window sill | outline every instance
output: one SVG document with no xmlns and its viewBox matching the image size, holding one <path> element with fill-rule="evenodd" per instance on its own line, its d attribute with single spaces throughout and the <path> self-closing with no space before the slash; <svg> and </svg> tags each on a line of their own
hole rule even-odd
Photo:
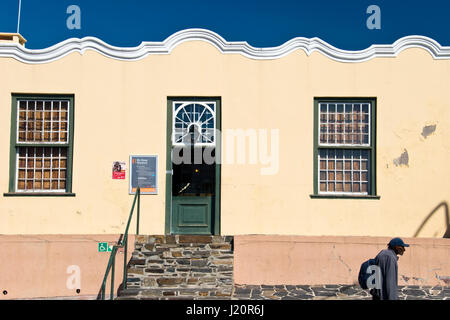
<svg viewBox="0 0 450 320">
<path fill-rule="evenodd" d="M 3 196 L 6 197 L 74 197 L 77 195 L 74 193 L 41 193 L 35 192 L 37 193 L 26 192 L 10 192 L 8 193 L 4 193 Z"/>
<path fill-rule="evenodd" d="M 314 194 L 316 195 L 310 195 L 310 198 L 313 199 L 362 199 L 375 200 L 379 200 L 381 196 L 377 195 L 364 195 L 360 196 L 354 195 L 320 195 Z"/>
</svg>

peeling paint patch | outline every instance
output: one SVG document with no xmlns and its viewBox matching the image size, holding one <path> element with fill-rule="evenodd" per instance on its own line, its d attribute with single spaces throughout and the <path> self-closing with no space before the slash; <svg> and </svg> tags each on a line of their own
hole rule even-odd
<svg viewBox="0 0 450 320">
<path fill-rule="evenodd" d="M 404 166 L 409 166 L 409 158 L 408 153 L 406 149 L 404 149 L 404 151 L 400 156 L 400 157 L 393 160 L 394 165 L 397 166 L 406 165 Z"/>
<path fill-rule="evenodd" d="M 421 135 L 425 138 L 426 138 L 434 132 L 435 132 L 436 128 L 436 125 L 427 125 L 429 126 L 425 126 L 422 131 Z"/>
</svg>

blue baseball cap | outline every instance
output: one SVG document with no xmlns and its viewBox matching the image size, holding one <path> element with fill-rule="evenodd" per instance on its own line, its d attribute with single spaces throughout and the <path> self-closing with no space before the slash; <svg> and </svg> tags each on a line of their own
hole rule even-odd
<svg viewBox="0 0 450 320">
<path fill-rule="evenodd" d="M 404 241 L 400 238 L 394 238 L 389 242 L 389 246 L 392 247 L 398 246 L 409 247 L 409 244 L 404 243 Z"/>
</svg>

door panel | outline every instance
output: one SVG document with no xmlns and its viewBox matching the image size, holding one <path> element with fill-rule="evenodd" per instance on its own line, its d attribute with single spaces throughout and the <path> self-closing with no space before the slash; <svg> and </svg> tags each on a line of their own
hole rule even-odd
<svg viewBox="0 0 450 320">
<path fill-rule="evenodd" d="M 176 234 L 212 234 L 211 212 L 212 210 L 212 197 L 202 197 L 181 196 L 177 197 L 174 197 L 172 202 L 173 208 L 173 217 L 172 232 Z"/>
<path fill-rule="evenodd" d="M 220 234 L 219 224 L 220 172 L 220 164 L 216 164 L 215 158 L 216 154 L 216 148 L 220 151 L 220 140 L 215 135 L 216 129 L 220 129 L 220 99 L 194 98 L 168 98 L 167 162 L 166 201 L 166 233 L 175 234 Z"/>
</svg>

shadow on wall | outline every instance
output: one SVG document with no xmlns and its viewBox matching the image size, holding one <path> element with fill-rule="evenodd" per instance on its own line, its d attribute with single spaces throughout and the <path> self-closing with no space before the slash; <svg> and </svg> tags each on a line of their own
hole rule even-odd
<svg viewBox="0 0 450 320">
<path fill-rule="evenodd" d="M 443 236 L 443 238 L 450 238 L 450 220 L 449 209 L 448 205 L 446 201 L 443 201 L 431 211 L 431 213 L 427 216 L 418 229 L 414 235 L 414 237 L 417 237 L 420 233 L 421 231 L 434 214 L 442 207 L 444 208 L 445 221 L 446 227 L 446 231 Z"/>
</svg>

